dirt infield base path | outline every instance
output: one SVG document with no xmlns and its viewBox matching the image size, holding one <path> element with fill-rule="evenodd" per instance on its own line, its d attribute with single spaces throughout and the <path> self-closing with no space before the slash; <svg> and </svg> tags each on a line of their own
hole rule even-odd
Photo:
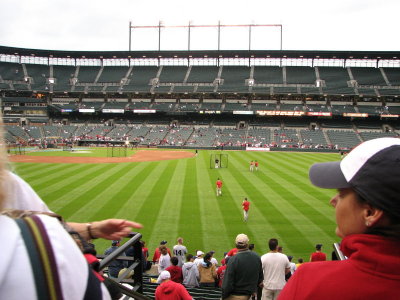
<svg viewBox="0 0 400 300">
<path fill-rule="evenodd" d="M 195 153 L 184 151 L 167 151 L 145 150 L 140 150 L 136 152 L 136 153 L 129 157 L 73 157 L 51 156 L 39 156 L 17 155 L 13 155 L 8 157 L 11 162 L 19 162 L 42 163 L 114 163 L 137 162 L 151 161 L 170 160 L 194 157 Z"/>
</svg>

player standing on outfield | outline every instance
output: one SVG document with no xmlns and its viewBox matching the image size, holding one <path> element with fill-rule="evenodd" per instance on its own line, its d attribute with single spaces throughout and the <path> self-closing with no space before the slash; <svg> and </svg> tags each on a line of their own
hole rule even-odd
<svg viewBox="0 0 400 300">
<path fill-rule="evenodd" d="M 254 163 L 252 160 L 250 163 L 250 172 L 253 172 L 254 170 Z"/>
<path fill-rule="evenodd" d="M 255 170 L 258 171 L 258 167 L 259 165 L 258 161 L 255 161 Z"/>
<path fill-rule="evenodd" d="M 250 205 L 250 203 L 247 198 L 248 197 L 245 197 L 242 203 L 243 210 L 244 216 L 244 222 L 247 222 L 248 218 L 248 213 Z"/>
<path fill-rule="evenodd" d="M 216 192 L 217 196 L 221 196 L 222 194 L 222 185 L 223 185 L 222 181 L 218 178 L 216 182 Z"/>
</svg>

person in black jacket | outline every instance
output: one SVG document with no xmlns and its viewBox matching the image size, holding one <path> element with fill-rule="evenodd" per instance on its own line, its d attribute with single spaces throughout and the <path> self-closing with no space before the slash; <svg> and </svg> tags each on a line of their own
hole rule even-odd
<svg viewBox="0 0 400 300">
<path fill-rule="evenodd" d="M 249 250 L 249 238 L 244 234 L 239 234 L 236 238 L 235 243 L 238 250 L 237 254 L 231 257 L 229 260 L 222 285 L 222 299 L 226 300 L 233 299 L 238 299 L 238 296 L 243 296 L 243 299 L 249 299 L 253 294 L 257 293 L 258 286 L 262 285 L 263 279 L 263 274 L 261 260 L 257 254 Z"/>
</svg>

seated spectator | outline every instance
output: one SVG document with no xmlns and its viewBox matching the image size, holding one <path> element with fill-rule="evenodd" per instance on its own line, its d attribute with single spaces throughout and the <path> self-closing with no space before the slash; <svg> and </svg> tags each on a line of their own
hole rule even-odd
<svg viewBox="0 0 400 300">
<path fill-rule="evenodd" d="M 114 259 L 108 266 L 108 273 L 111 278 L 118 278 L 118 275 L 121 269 L 126 268 L 128 264 L 127 261 L 125 261 Z M 114 240 L 111 247 L 105 250 L 104 255 L 108 256 L 112 253 L 117 250 L 120 245 L 120 241 L 118 240 Z M 126 255 L 127 254 L 123 253 L 122 256 Z"/>
<path fill-rule="evenodd" d="M 159 274 L 171 265 L 171 261 L 170 260 L 171 258 L 165 245 L 161 245 L 159 248 L 160 256 L 158 264 L 158 272 Z"/>
<path fill-rule="evenodd" d="M 316 248 L 316 251 L 311 254 L 310 258 L 310 262 L 322 261 L 326 261 L 326 254 L 321 251 L 322 245 L 323 244 L 317 244 L 315 248 Z"/>
<path fill-rule="evenodd" d="M 191 300 L 193 299 L 183 285 L 170 280 L 170 275 L 168 271 L 162 271 L 159 276 L 159 280 L 161 284 L 156 288 L 155 295 L 155 299 L 158 300 Z"/>
<path fill-rule="evenodd" d="M 183 285 L 188 288 L 199 287 L 199 273 L 197 265 L 194 262 L 194 257 L 191 253 L 186 256 L 186 262 L 182 267 L 183 281 Z"/>
<path fill-rule="evenodd" d="M 169 272 L 171 276 L 171 280 L 178 283 L 182 283 L 183 279 L 182 270 L 182 268 L 178 266 L 179 260 L 177 257 L 171 257 L 171 260 L 170 258 L 171 265 L 165 269 L 165 270 Z"/>
<path fill-rule="evenodd" d="M 215 287 L 215 283 L 217 278 L 216 270 L 216 266 L 215 265 L 211 263 L 211 255 L 212 254 L 208 253 L 204 256 L 202 263 L 198 265 L 199 275 L 200 273 L 200 278 L 199 283 L 200 281 L 200 287 Z"/>
</svg>

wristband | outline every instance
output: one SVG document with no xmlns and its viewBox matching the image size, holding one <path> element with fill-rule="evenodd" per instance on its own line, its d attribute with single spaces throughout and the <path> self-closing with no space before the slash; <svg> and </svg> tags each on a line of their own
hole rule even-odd
<svg viewBox="0 0 400 300">
<path fill-rule="evenodd" d="M 97 237 L 95 237 L 92 235 L 91 226 L 92 228 L 92 223 L 87 223 L 86 226 L 88 235 L 90 239 L 97 239 Z"/>
</svg>

